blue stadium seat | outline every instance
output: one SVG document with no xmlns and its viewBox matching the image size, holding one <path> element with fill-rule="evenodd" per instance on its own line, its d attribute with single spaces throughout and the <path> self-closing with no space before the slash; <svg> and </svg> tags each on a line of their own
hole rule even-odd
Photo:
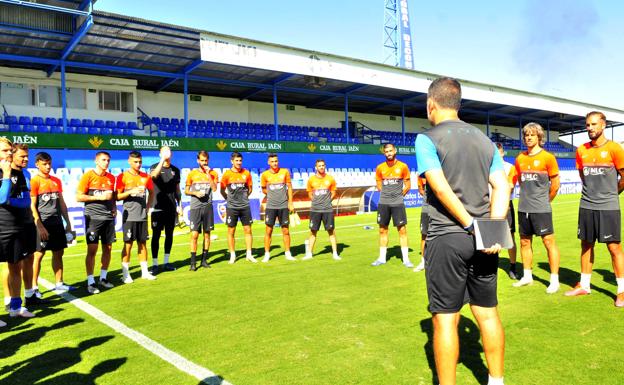
<svg viewBox="0 0 624 385">
<path fill-rule="evenodd" d="M 173 131 L 166 131 L 166 137 L 173 137 L 175 136 L 175 132 Z"/>
<path fill-rule="evenodd" d="M 32 133 L 36 132 L 35 131 L 35 127 L 31 124 L 28 124 L 23 126 L 23 132 Z"/>
<path fill-rule="evenodd" d="M 80 119 L 77 119 L 73 118 L 71 119 L 70 120 L 69 125 L 73 127 L 77 127 L 82 126 L 82 123 Z"/>
<path fill-rule="evenodd" d="M 215 125 L 213 120 L 207 120 L 207 127 L 214 127 Z"/>
<path fill-rule="evenodd" d="M 46 125 L 51 126 L 57 126 L 58 124 L 58 120 L 56 118 L 50 117 L 46 117 L 45 122 Z"/>
<path fill-rule="evenodd" d="M 190 119 L 189 121 L 189 125 L 199 126 L 198 125 L 198 121 L 195 119 Z"/>
<path fill-rule="evenodd" d="M 128 127 L 127 126 L 127 125 L 125 121 L 117 121 L 116 124 L 116 128 L 122 129 L 122 130 Z"/>
<path fill-rule="evenodd" d="M 77 126 L 79 127 L 75 127 L 74 132 L 76 134 L 87 134 L 87 132 L 86 128 L 82 126 Z"/>
<path fill-rule="evenodd" d="M 111 134 L 117 136 L 123 135 L 123 129 L 116 127 L 111 129 Z"/>
<path fill-rule="evenodd" d="M 93 127 L 93 121 L 90 119 L 83 119 L 82 121 L 82 125 L 85 127 L 90 128 L 88 127 Z"/>
<path fill-rule="evenodd" d="M 199 126 L 202 127 L 206 127 L 206 121 L 204 120 L 199 120 L 198 123 Z"/>
<path fill-rule="evenodd" d="M 32 120 L 32 124 L 35 125 L 44 125 L 44 121 L 43 118 L 39 117 L 33 117 Z"/>
<path fill-rule="evenodd" d="M 101 136 L 102 135 L 110 135 L 111 133 L 111 129 L 107 127 L 102 127 L 100 128 L 99 128 Z"/>
<path fill-rule="evenodd" d="M 111 129 L 117 128 L 116 127 L 116 122 L 111 120 L 107 120 L 106 123 L 106 127 L 110 128 Z"/>
<path fill-rule="evenodd" d="M 129 136 L 133 136 L 133 134 L 134 134 L 132 129 L 128 128 L 124 129 L 123 130 L 123 135 Z"/>
<path fill-rule="evenodd" d="M 48 126 L 41 124 L 43 125 L 37 125 L 36 128 L 36 132 L 41 133 L 48 133 L 50 132 L 50 128 Z"/>
<path fill-rule="evenodd" d="M 30 117 L 26 116 L 20 116 L 19 119 L 18 123 L 21 125 L 27 125 L 31 124 L 31 120 Z"/>
<path fill-rule="evenodd" d="M 161 124 L 163 124 L 170 125 L 171 123 L 170 119 L 168 118 L 162 118 L 161 120 Z"/>
<path fill-rule="evenodd" d="M 9 115 L 5 118 L 5 124 L 10 124 L 8 125 L 14 124 L 18 124 L 18 120 L 15 116 Z"/>
<path fill-rule="evenodd" d="M 157 125 L 161 124 L 160 118 L 158 117 L 154 117 L 152 118 L 151 119 L 151 123 Z"/>
<path fill-rule="evenodd" d="M 105 122 L 102 120 L 95 120 L 94 123 L 94 127 L 96 127 L 100 129 L 100 133 L 102 130 L 102 129 L 106 127 Z"/>
<path fill-rule="evenodd" d="M 50 132 L 54 134 L 59 134 L 63 132 L 63 128 L 62 126 L 54 125 L 52 126 L 50 126 Z"/>
<path fill-rule="evenodd" d="M 87 127 L 87 131 L 89 135 L 98 135 L 100 133 L 100 129 L 99 129 L 96 127 Z"/>
<path fill-rule="evenodd" d="M 213 132 L 211 131 L 206 131 L 205 134 L 204 138 L 214 138 L 215 136 Z"/>
<path fill-rule="evenodd" d="M 170 121 L 171 124 L 174 125 L 181 125 L 180 119 L 176 118 L 171 118 Z"/>
</svg>

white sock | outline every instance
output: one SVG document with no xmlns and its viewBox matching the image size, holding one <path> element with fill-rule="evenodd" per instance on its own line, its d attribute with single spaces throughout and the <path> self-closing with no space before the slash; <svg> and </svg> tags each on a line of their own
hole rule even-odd
<svg viewBox="0 0 624 385">
<path fill-rule="evenodd" d="M 55 286 L 57 287 L 64 284 L 64 283 L 63 281 L 59 281 L 57 282 L 56 282 Z"/>
<path fill-rule="evenodd" d="M 250 250 L 249 248 L 246 252 L 246 256 L 249 257 L 253 257 L 252 252 L 251 248 Z"/>
<path fill-rule="evenodd" d="M 524 269 L 523 272 L 523 280 L 533 280 L 532 275 L 532 269 Z"/>
<path fill-rule="evenodd" d="M 158 258 L 152 258 L 152 266 L 158 266 Z"/>
<path fill-rule="evenodd" d="M 270 257 L 270 252 L 266 252 L 265 250 L 264 258 L 269 259 Z"/>
<path fill-rule="evenodd" d="M 122 275 L 125 277 L 129 276 L 129 262 L 122 262 Z"/>
<path fill-rule="evenodd" d="M 4 303 L 5 305 L 9 305 L 11 300 L 11 297 L 9 296 L 5 296 L 4 299 Z"/>
<path fill-rule="evenodd" d="M 333 253 L 334 258 L 335 257 L 339 257 L 339 255 L 336 249 Z"/>
<path fill-rule="evenodd" d="M 580 278 L 580 284 L 581 288 L 588 290 L 590 289 L 590 284 L 591 274 L 587 274 L 581 273 Z"/>
<path fill-rule="evenodd" d="M 33 292 L 34 291 L 38 291 L 38 286 L 36 285 L 32 287 Z"/>
<path fill-rule="evenodd" d="M 409 252 L 409 247 L 401 247 L 401 251 L 402 257 L 403 262 L 405 263 L 410 261 L 409 258 L 408 254 Z"/>
<path fill-rule="evenodd" d="M 285 251 L 285 257 L 289 258 L 293 257 L 292 256 L 290 251 Z"/>
<path fill-rule="evenodd" d="M 87 279 L 88 285 L 95 285 L 95 280 L 93 276 L 94 275 L 88 275 Z"/>
<path fill-rule="evenodd" d="M 305 248 L 305 254 L 307 255 L 311 254 L 310 251 L 310 247 L 309 240 L 306 239 L 304 242 Z"/>
<path fill-rule="evenodd" d="M 148 275 L 149 275 L 148 266 L 148 265 L 147 261 L 141 261 L 140 264 L 141 272 L 143 276 Z"/>
<path fill-rule="evenodd" d="M 624 277 L 620 278 L 616 278 L 617 286 L 617 294 L 620 294 L 624 292 Z"/>
<path fill-rule="evenodd" d="M 164 264 L 168 264 L 169 263 L 169 259 L 170 255 L 169 253 L 165 253 L 164 256 Z"/>
<path fill-rule="evenodd" d="M 491 375 L 488 375 L 488 385 L 504 385 L 503 377 L 499 378 L 492 377 Z"/>
<path fill-rule="evenodd" d="M 230 251 L 230 259 L 234 259 L 236 258 L 236 254 L 235 251 Z"/>
<path fill-rule="evenodd" d="M 559 283 L 559 275 L 557 274 L 550 274 L 550 283 L 558 285 Z"/>
<path fill-rule="evenodd" d="M 24 293 L 25 297 L 32 297 L 33 293 L 34 295 L 34 291 L 31 287 L 31 289 L 24 289 Z"/>
<path fill-rule="evenodd" d="M 386 261 L 387 247 L 379 247 L 379 256 L 378 260 L 385 263 Z"/>
<path fill-rule="evenodd" d="M 100 276 L 100 280 L 106 280 L 107 278 L 107 270 L 105 269 L 101 269 Z"/>
</svg>

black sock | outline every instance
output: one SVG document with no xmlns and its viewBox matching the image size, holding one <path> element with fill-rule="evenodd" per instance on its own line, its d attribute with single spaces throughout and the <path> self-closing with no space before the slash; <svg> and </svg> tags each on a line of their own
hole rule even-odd
<svg viewBox="0 0 624 385">
<path fill-rule="evenodd" d="M 516 266 L 516 263 L 510 263 L 510 270 L 515 270 Z"/>
<path fill-rule="evenodd" d="M 190 263 L 191 265 L 195 265 L 196 263 L 196 252 L 191 252 L 190 255 Z"/>
</svg>

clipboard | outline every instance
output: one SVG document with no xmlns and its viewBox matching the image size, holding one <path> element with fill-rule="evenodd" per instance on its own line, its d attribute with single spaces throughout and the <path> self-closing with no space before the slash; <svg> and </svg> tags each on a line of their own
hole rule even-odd
<svg viewBox="0 0 624 385">
<path fill-rule="evenodd" d="M 509 249 L 513 247 L 513 239 L 512 241 L 509 225 L 506 219 L 479 218 L 474 220 L 474 231 L 476 243 L 476 250 L 483 250 L 489 248 L 498 243 L 504 249 Z"/>
</svg>

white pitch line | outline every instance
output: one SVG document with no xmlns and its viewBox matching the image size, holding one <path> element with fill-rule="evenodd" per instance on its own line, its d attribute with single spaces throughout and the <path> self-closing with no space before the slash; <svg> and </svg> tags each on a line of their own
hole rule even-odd
<svg viewBox="0 0 624 385">
<path fill-rule="evenodd" d="M 145 349 L 177 368 L 177 369 L 190 375 L 197 379 L 202 383 L 209 385 L 232 385 L 230 382 L 226 381 L 211 371 L 190 361 L 179 354 L 169 349 L 139 332 L 130 328 L 121 322 L 108 315 L 92 305 L 66 292 L 55 290 L 54 285 L 45 279 L 39 278 L 39 282 L 47 289 L 53 291 L 68 302 L 110 328 L 135 342 Z"/>
</svg>

